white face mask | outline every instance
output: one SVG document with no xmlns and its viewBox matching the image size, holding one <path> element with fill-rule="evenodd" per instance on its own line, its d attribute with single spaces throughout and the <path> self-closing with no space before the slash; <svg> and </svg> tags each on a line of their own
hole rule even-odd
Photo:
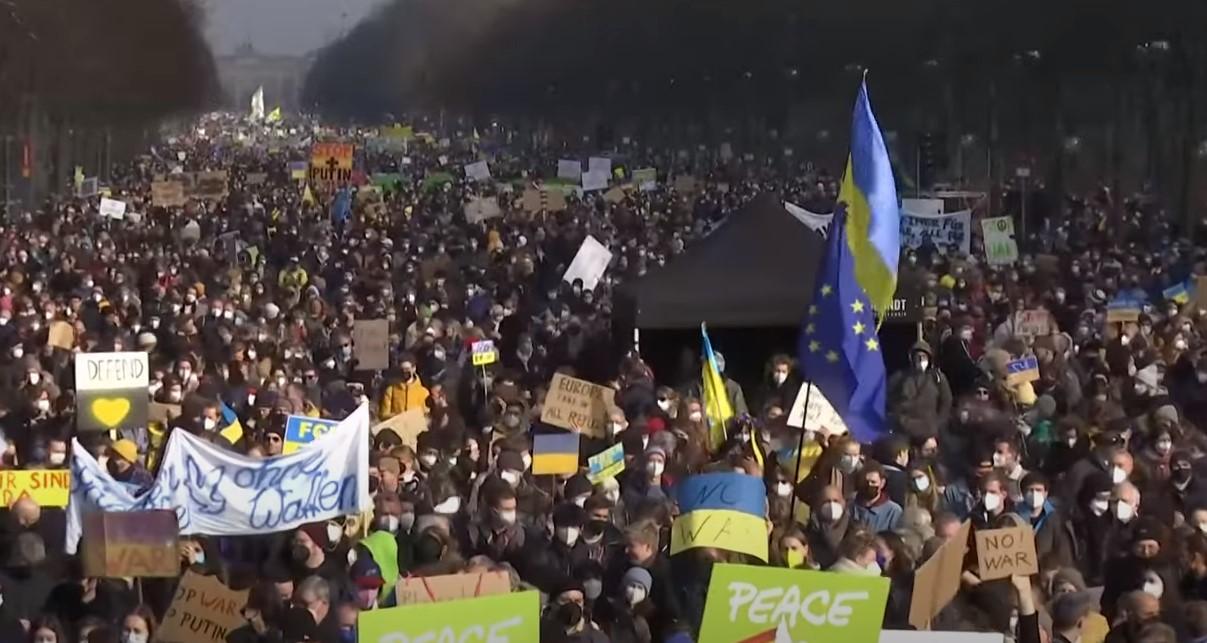
<svg viewBox="0 0 1207 643">
<path fill-rule="evenodd" d="M 60 465 L 64 463 L 66 459 L 66 453 L 62 452 L 50 452 L 48 455 L 48 462 L 53 465 Z"/>
<path fill-rule="evenodd" d="M 530 454 L 526 453 L 522 453 L 521 457 L 526 471 L 531 468 L 532 458 Z"/>
<path fill-rule="evenodd" d="M 989 493 L 984 495 L 983 500 L 984 509 L 989 512 L 994 512 L 1002 506 L 1002 499 L 1000 495 L 996 493 Z"/>
<path fill-rule="evenodd" d="M 660 410 L 667 414 L 672 408 L 672 404 L 670 400 L 658 400 L 657 404 Z"/>
<path fill-rule="evenodd" d="M 610 433 L 614 436 L 620 433 L 626 429 L 625 425 L 621 423 L 617 422 L 609 422 L 609 429 Z"/>
<path fill-rule="evenodd" d="M 1090 502 L 1090 508 L 1092 513 L 1096 516 L 1100 516 L 1104 514 L 1109 507 L 1109 500 L 1095 499 Z"/>
<path fill-rule="evenodd" d="M 643 601 L 646 597 L 646 590 L 643 586 L 637 585 L 631 585 L 624 588 L 625 600 L 631 605 L 635 605 Z"/>
<path fill-rule="evenodd" d="M 1046 494 L 1042 492 L 1028 492 L 1023 495 L 1027 506 L 1034 508 L 1038 508 L 1044 505 L 1046 498 Z"/>
<path fill-rule="evenodd" d="M 342 538 L 343 530 L 341 526 L 337 524 L 328 524 L 326 530 L 329 543 L 337 543 Z"/>
<path fill-rule="evenodd" d="M 514 525 L 517 519 L 517 514 L 516 510 L 506 510 L 497 512 L 498 517 L 501 522 L 506 525 Z"/>
<path fill-rule="evenodd" d="M 568 547 L 573 547 L 578 540 L 581 532 L 579 528 L 575 527 L 559 527 L 555 529 L 555 535 L 559 542 L 561 542 Z"/>
<path fill-rule="evenodd" d="M 688 419 L 694 422 L 698 422 L 702 420 L 702 412 L 698 411 L 694 411 L 689 414 Z"/>
<path fill-rule="evenodd" d="M 574 498 L 573 498 L 572 502 L 579 507 L 585 507 L 585 502 L 588 496 L 579 496 Z"/>
<path fill-rule="evenodd" d="M 1155 448 L 1158 453 L 1163 455 L 1169 453 L 1172 449 L 1172 440 L 1159 440 L 1155 442 Z"/>
<path fill-rule="evenodd" d="M 428 454 L 426 455 L 420 456 L 419 460 L 424 467 L 430 468 L 435 465 L 438 459 L 435 455 Z"/>
<path fill-rule="evenodd" d="M 917 369 L 920 371 L 926 371 L 929 366 L 929 360 L 922 358 L 924 359 L 918 359 L 916 363 Z"/>
<path fill-rule="evenodd" d="M 1112 467 L 1111 474 L 1113 484 L 1119 484 L 1127 480 L 1128 475 L 1126 471 L 1120 467 Z"/>
<path fill-rule="evenodd" d="M 781 372 L 774 372 L 773 375 L 773 380 L 776 385 L 782 385 L 786 381 L 788 374 Z"/>
<path fill-rule="evenodd" d="M 41 374 L 37 372 L 32 372 L 28 374 L 28 380 L 31 385 L 36 385 L 40 383 L 41 378 Z"/>
<path fill-rule="evenodd" d="M 792 494 L 793 488 L 792 483 L 784 481 L 786 482 L 778 482 L 775 488 L 776 494 L 781 497 L 788 497 Z"/>
<path fill-rule="evenodd" d="M 206 417 L 203 422 L 205 430 L 210 431 L 214 430 L 217 426 L 217 421 L 212 418 Z"/>
<path fill-rule="evenodd" d="M 44 413 L 49 412 L 51 405 L 49 399 L 39 399 L 36 403 L 37 410 Z"/>
<path fill-rule="evenodd" d="M 928 490 L 930 486 L 930 482 L 929 477 L 925 476 L 912 477 L 912 481 L 914 489 L 919 492 L 924 492 Z"/>
<path fill-rule="evenodd" d="M 514 487 L 520 482 L 520 474 L 510 470 L 504 470 L 499 473 L 500 478 L 513 487 Z"/>
<path fill-rule="evenodd" d="M 843 473 L 849 474 L 853 473 L 858 468 L 859 462 L 859 456 L 851 455 L 844 455 L 840 457 L 839 468 Z"/>
<path fill-rule="evenodd" d="M 1008 458 L 1005 454 L 997 453 L 993 453 L 992 458 L 993 466 L 996 468 L 1003 468 L 1007 467 L 1009 462 Z"/>
<path fill-rule="evenodd" d="M 840 520 L 844 512 L 844 506 L 840 503 L 835 501 L 831 501 L 823 504 L 820 510 L 821 517 L 824 521 L 833 522 Z"/>
<path fill-rule="evenodd" d="M 1127 502 L 1120 501 L 1116 505 L 1115 514 L 1117 519 L 1125 523 L 1130 521 L 1135 515 L 1135 509 Z"/>
<path fill-rule="evenodd" d="M 657 461 L 651 461 L 646 464 L 646 470 L 650 475 L 658 476 L 662 474 L 665 466 L 663 462 Z"/>
<path fill-rule="evenodd" d="M 458 496 L 453 496 L 433 507 L 433 511 L 438 514 L 449 515 L 457 513 L 459 511 L 461 504 L 461 498 Z"/>
</svg>

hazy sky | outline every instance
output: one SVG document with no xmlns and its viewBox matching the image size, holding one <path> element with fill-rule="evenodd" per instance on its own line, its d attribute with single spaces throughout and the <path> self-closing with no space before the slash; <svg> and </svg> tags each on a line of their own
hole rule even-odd
<svg viewBox="0 0 1207 643">
<path fill-rule="evenodd" d="M 352 27 L 382 0 L 198 0 L 207 13 L 206 33 L 216 56 L 229 53 L 241 45 L 250 42 L 259 52 L 275 54 L 302 54 L 320 47 Z"/>
</svg>

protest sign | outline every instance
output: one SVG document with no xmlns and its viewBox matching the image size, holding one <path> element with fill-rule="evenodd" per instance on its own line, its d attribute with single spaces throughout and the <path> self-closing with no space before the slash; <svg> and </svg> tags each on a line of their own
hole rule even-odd
<svg viewBox="0 0 1207 643">
<path fill-rule="evenodd" d="M 607 434 L 606 429 L 611 409 L 615 408 L 614 401 L 615 391 L 609 387 L 602 386 L 583 380 L 558 373 L 553 376 L 544 401 L 540 420 L 544 423 L 582 433 L 591 437 L 604 438 Z"/>
<path fill-rule="evenodd" d="M 122 352 L 118 353 L 78 353 L 75 358 L 75 379 L 77 395 L 77 430 L 82 431 L 104 431 L 123 428 L 132 428 L 145 426 L 147 419 L 149 373 L 148 356 L 146 352 Z"/>
<path fill-rule="evenodd" d="M 372 435 L 376 436 L 381 430 L 390 429 L 401 438 L 402 444 L 413 448 L 417 448 L 417 436 L 427 429 L 427 419 L 422 409 L 410 409 L 378 424 L 372 428 Z"/>
<path fill-rule="evenodd" d="M 83 514 L 93 511 L 140 511 L 152 509 L 175 509 L 181 533 L 215 536 L 256 534 L 290 530 L 304 524 L 367 511 L 373 507 L 368 488 L 369 415 L 367 406 L 360 406 L 326 438 L 293 454 L 262 458 L 254 458 L 234 453 L 180 430 L 172 432 L 153 485 L 137 498 L 128 486 L 113 479 L 76 439 L 71 450 L 71 499 L 67 508 L 66 553 L 75 553 L 82 528 Z"/>
<path fill-rule="evenodd" d="M 399 606 L 440 602 L 483 597 L 509 593 L 511 589 L 510 578 L 506 571 L 454 574 L 424 577 L 405 577 L 398 580 L 396 587 L 396 601 Z"/>
<path fill-rule="evenodd" d="M 148 408 L 148 418 L 150 422 L 156 422 L 164 425 L 182 414 L 181 404 L 170 404 L 151 402 Z"/>
<path fill-rule="evenodd" d="M 589 470 L 588 477 L 592 484 L 599 484 L 607 479 L 615 477 L 625 470 L 625 465 L 623 444 L 618 443 L 589 458 L 588 463 Z"/>
<path fill-rule="evenodd" d="M 1026 526 L 975 531 L 978 565 L 978 575 L 983 582 L 1016 575 L 1030 576 L 1038 573 L 1038 562 L 1034 539 L 1034 532 L 1030 525 Z"/>
<path fill-rule="evenodd" d="M 680 513 L 672 524 L 670 551 L 671 555 L 696 547 L 712 547 L 747 554 L 766 562 L 768 554 L 767 524 L 765 520 L 766 491 L 761 478 L 739 473 L 709 473 L 687 477 L 674 489 Z"/>
<path fill-rule="evenodd" d="M 107 198 L 102 198 L 98 210 L 99 215 L 105 218 L 118 219 L 123 219 L 125 216 L 127 205 L 125 201 L 118 200 Z"/>
<path fill-rule="evenodd" d="M 933 215 L 924 215 L 902 211 L 900 219 L 900 238 L 902 247 L 919 248 L 929 241 L 942 255 L 953 249 L 965 255 L 969 252 L 971 240 L 971 211 L 965 210 L 956 213 Z"/>
<path fill-rule="evenodd" d="M 55 321 L 50 324 L 48 328 L 48 336 L 47 345 L 64 350 L 72 350 L 75 343 L 75 329 L 70 323 L 63 321 Z"/>
<path fill-rule="evenodd" d="M 955 536 L 951 540 L 944 544 L 922 565 L 916 571 L 908 621 L 918 630 L 929 629 L 931 619 L 949 603 L 958 593 L 971 525 L 969 521 L 965 521 Z"/>
<path fill-rule="evenodd" d="M 588 235 L 584 240 L 574 258 L 564 274 L 563 281 L 571 284 L 578 279 L 582 279 L 582 285 L 585 290 L 593 290 L 606 270 L 612 258 L 612 253 L 592 236 Z"/>
<path fill-rule="evenodd" d="M 1007 265 L 1018 261 L 1018 248 L 1014 236 L 1013 221 L 1011 217 L 984 218 L 981 222 L 983 235 L 983 242 L 987 263 L 991 265 Z"/>
<path fill-rule="evenodd" d="M 577 472 L 579 459 L 579 446 L 580 434 L 575 432 L 555 433 L 537 434 L 533 436 L 532 461 L 532 474 L 539 475 L 573 474 Z"/>
<path fill-rule="evenodd" d="M 267 179 L 267 173 L 248 173 L 245 177 L 245 184 L 249 186 L 255 186 L 264 184 Z"/>
<path fill-rule="evenodd" d="M 464 170 L 467 178 L 472 181 L 481 182 L 488 181 L 492 178 L 487 161 L 481 160 L 464 166 Z"/>
<path fill-rule="evenodd" d="M 1122 295 L 1107 303 L 1106 323 L 1120 323 L 1135 322 L 1139 320 L 1143 304 L 1139 301 Z"/>
<path fill-rule="evenodd" d="M 525 190 L 522 196 L 521 203 L 522 208 L 528 212 L 536 212 L 541 211 L 556 212 L 565 210 L 567 206 L 564 192 L 559 190 L 543 189 L 539 190 L 532 188 Z"/>
<path fill-rule="evenodd" d="M 612 159 L 605 157 L 593 157 L 588 158 L 588 171 L 593 172 L 602 172 L 607 174 L 611 174 L 612 168 Z"/>
<path fill-rule="evenodd" d="M 180 207 L 185 205 L 187 201 L 183 184 L 178 181 L 156 181 L 151 184 L 152 192 L 152 205 L 159 207 Z"/>
<path fill-rule="evenodd" d="M 286 421 L 283 448 L 283 454 L 291 454 L 334 429 L 340 423 L 336 421 L 295 415 L 289 415 Z"/>
<path fill-rule="evenodd" d="M 945 208 L 943 199 L 931 198 L 902 198 L 900 209 L 903 213 L 908 213 L 920 216 L 934 216 L 944 214 Z"/>
<path fill-rule="evenodd" d="M 379 643 L 412 643 L 444 641 L 488 641 L 492 643 L 531 643 L 539 640 L 540 600 L 538 591 L 526 591 L 467 599 L 363 611 L 358 615 L 357 632 L 359 641 Z"/>
<path fill-rule="evenodd" d="M 352 143 L 329 142 L 320 142 L 312 145 L 311 152 L 309 175 L 309 181 L 313 184 L 331 184 L 338 185 L 350 182 L 352 178 L 355 147 Z"/>
<path fill-rule="evenodd" d="M 237 591 L 229 589 L 213 576 L 206 576 L 190 571 L 185 573 L 178 586 L 174 597 L 155 638 L 155 643 L 225 643 L 230 632 L 247 623 L 241 612 L 247 601 L 248 590 Z"/>
<path fill-rule="evenodd" d="M 626 195 L 625 191 L 619 187 L 614 187 L 605 192 L 604 197 L 605 201 L 612 203 L 620 203 L 625 199 Z"/>
<path fill-rule="evenodd" d="M 819 388 L 814 385 L 810 391 L 810 384 L 806 382 L 801 385 L 788 416 L 787 425 L 793 427 L 817 432 L 827 435 L 839 435 L 848 433 L 848 427 Z M 806 397 L 808 403 L 806 409 Z"/>
<path fill-rule="evenodd" d="M 82 198 L 87 198 L 95 196 L 99 193 L 99 181 L 97 177 L 88 177 L 79 182 L 76 192 L 76 196 Z"/>
<path fill-rule="evenodd" d="M 1051 316 L 1049 311 L 1041 309 L 1028 309 L 1016 314 L 1016 330 L 1018 335 L 1026 337 L 1033 337 L 1044 336 L 1050 334 L 1051 324 Z"/>
<path fill-rule="evenodd" d="M 588 192 L 592 191 L 603 190 L 608 187 L 610 173 L 601 171 L 589 171 L 583 173 L 581 178 L 583 191 Z"/>
<path fill-rule="evenodd" d="M 374 319 L 372 320 L 355 320 L 352 334 L 353 348 L 358 370 L 382 370 L 389 367 L 389 324 L 387 319 Z"/>
<path fill-rule="evenodd" d="M 568 180 L 574 182 L 579 182 L 582 174 L 581 162 L 577 160 L 562 159 L 558 161 L 558 169 L 557 174 L 558 178 Z"/>
<path fill-rule="evenodd" d="M 19 498 L 28 497 L 41 507 L 63 507 L 67 505 L 70 492 L 70 472 L 66 470 L 0 470 L 0 506 L 11 507 Z"/>
<path fill-rule="evenodd" d="M 889 587 L 889 578 L 804 570 L 717 563 L 713 568 L 705 604 L 699 639 L 699 643 L 740 643 L 750 641 L 772 643 L 783 641 L 878 643 Z"/>
<path fill-rule="evenodd" d="M 1191 283 L 1189 280 L 1181 282 L 1163 290 L 1162 297 L 1167 301 L 1181 304 L 1185 304 L 1190 301 L 1191 291 Z"/>
<path fill-rule="evenodd" d="M 1007 375 L 1006 379 L 1009 386 L 1016 386 L 1020 384 L 1036 381 L 1040 379 L 1040 375 L 1038 365 L 1038 359 L 1034 356 L 1028 356 L 1020 359 L 1011 361 L 1007 363 L 1006 368 Z"/>
<path fill-rule="evenodd" d="M 307 177 L 307 171 L 309 166 L 306 161 L 298 161 L 296 162 L 290 162 L 288 166 L 290 177 L 291 179 L 296 181 L 305 180 Z"/>
<path fill-rule="evenodd" d="M 651 191 L 655 189 L 657 185 L 657 170 L 654 168 L 644 168 L 633 171 L 633 183 L 636 184 L 641 191 Z"/>
<path fill-rule="evenodd" d="M 498 361 L 498 352 L 492 340 L 481 340 L 471 344 L 472 365 L 476 367 L 485 366 L 494 363 Z"/>
<path fill-rule="evenodd" d="M 82 540 L 83 548 L 82 560 L 85 574 L 90 577 L 118 578 L 129 577 L 177 577 L 180 572 L 177 519 L 174 510 L 160 510 L 125 512 L 89 512 L 84 515 Z"/>
<path fill-rule="evenodd" d="M 468 223 L 477 223 L 489 219 L 501 216 L 502 212 L 498 203 L 497 198 L 493 197 L 472 197 L 469 203 L 464 206 L 464 215 Z"/>
<path fill-rule="evenodd" d="M 194 180 L 192 196 L 204 200 L 219 200 L 226 197 L 229 193 L 228 182 L 228 175 L 226 171 L 212 171 L 208 172 L 199 172 L 194 175 Z"/>
</svg>

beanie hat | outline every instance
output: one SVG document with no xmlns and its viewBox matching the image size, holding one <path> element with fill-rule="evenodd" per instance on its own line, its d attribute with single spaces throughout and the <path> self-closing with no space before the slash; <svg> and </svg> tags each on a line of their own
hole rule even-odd
<svg viewBox="0 0 1207 643">
<path fill-rule="evenodd" d="M 586 523 L 587 519 L 586 513 L 584 509 L 573 502 L 559 504 L 553 511 L 552 517 L 554 525 L 558 527 L 580 527 Z"/>
<path fill-rule="evenodd" d="M 635 585 L 643 587 L 648 595 L 652 586 L 653 580 L 649 572 L 645 569 L 641 567 L 631 567 L 623 576 L 621 586 L 626 587 L 631 585 Z"/>
<path fill-rule="evenodd" d="M 564 489 L 564 496 L 567 498 L 574 498 L 583 495 L 590 494 L 594 488 L 588 477 L 584 474 L 579 473 L 573 476 L 566 481 Z"/>
<path fill-rule="evenodd" d="M 661 446 L 651 445 L 645 451 L 645 457 L 648 461 L 652 456 L 660 456 L 664 462 L 667 458 L 666 451 Z"/>
</svg>

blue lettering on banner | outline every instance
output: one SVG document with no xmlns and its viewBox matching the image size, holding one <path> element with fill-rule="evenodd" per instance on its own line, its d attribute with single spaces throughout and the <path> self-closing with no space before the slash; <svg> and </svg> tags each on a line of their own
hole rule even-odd
<svg viewBox="0 0 1207 643">
<path fill-rule="evenodd" d="M 740 473 L 710 473 L 691 476 L 682 481 L 677 488 L 677 498 L 680 512 L 684 514 L 697 510 L 732 510 L 760 516 L 764 515 L 766 494 L 761 478 Z"/>
</svg>

